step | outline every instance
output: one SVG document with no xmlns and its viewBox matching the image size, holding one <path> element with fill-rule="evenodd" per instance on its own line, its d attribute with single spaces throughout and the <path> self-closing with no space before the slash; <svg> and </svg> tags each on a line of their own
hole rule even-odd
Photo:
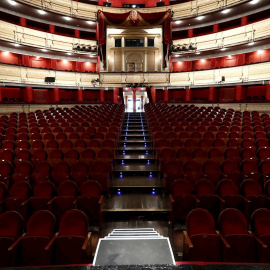
<svg viewBox="0 0 270 270">
<path fill-rule="evenodd" d="M 125 194 L 121 195 L 113 195 L 109 197 L 104 198 L 102 209 L 103 212 L 167 212 L 171 211 L 169 200 L 168 198 L 162 195 L 142 194 Z"/>
<path fill-rule="evenodd" d="M 147 155 L 131 154 L 124 155 L 120 154 L 119 153 L 116 157 L 116 161 L 117 159 L 122 160 L 124 159 L 125 161 L 126 159 L 129 160 L 156 160 L 155 155 L 151 154 Z"/>
<path fill-rule="evenodd" d="M 147 143 L 151 143 L 151 140 L 147 139 L 149 140 L 138 139 L 134 140 L 135 139 L 131 140 L 133 139 L 129 139 L 125 140 L 119 140 L 119 143 L 126 144 L 140 143 L 142 144 Z"/>
<path fill-rule="evenodd" d="M 124 131 L 125 132 L 136 132 L 134 133 L 139 132 L 141 132 L 144 133 L 142 132 L 149 133 L 148 130 L 149 129 L 144 129 L 144 130 L 136 128 L 137 129 L 133 128 L 135 129 L 129 129 L 123 128 L 122 131 L 122 135 Z"/>
<path fill-rule="evenodd" d="M 113 180 L 112 178 L 110 186 L 112 188 L 131 188 L 129 187 L 136 188 L 163 188 L 162 181 L 159 177 L 154 177 L 150 178 L 147 176 L 139 176 L 141 177 L 135 176 L 126 176 L 122 178 L 118 177 L 115 177 Z"/>
<path fill-rule="evenodd" d="M 137 131 L 125 131 L 124 133 L 124 130 L 120 136 L 123 137 L 151 137 L 150 133 L 149 133 L 145 131 L 135 132 Z"/>
<path fill-rule="evenodd" d="M 117 149 L 120 151 L 154 151 L 154 149 L 150 146 L 127 146 L 125 147 L 121 146 Z"/>
<path fill-rule="evenodd" d="M 154 164 L 123 164 L 125 165 L 119 164 L 114 167 L 114 172 L 148 172 L 157 172 L 158 170 L 157 166 Z"/>
</svg>

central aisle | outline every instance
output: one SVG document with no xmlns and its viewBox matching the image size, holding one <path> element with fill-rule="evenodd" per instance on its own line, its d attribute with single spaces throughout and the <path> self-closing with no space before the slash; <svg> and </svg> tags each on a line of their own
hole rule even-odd
<svg viewBox="0 0 270 270">
<path fill-rule="evenodd" d="M 170 208 L 169 201 L 162 193 L 162 185 L 159 174 L 158 167 L 156 162 L 155 155 L 151 142 L 151 139 L 144 111 L 141 113 L 125 113 L 116 159 L 113 178 L 110 187 L 111 196 L 105 199 L 103 208 L 104 216 L 109 215 L 109 212 L 119 213 L 123 219 L 127 218 L 128 216 L 140 213 L 145 215 L 150 214 L 161 214 L 169 215 Z"/>
</svg>

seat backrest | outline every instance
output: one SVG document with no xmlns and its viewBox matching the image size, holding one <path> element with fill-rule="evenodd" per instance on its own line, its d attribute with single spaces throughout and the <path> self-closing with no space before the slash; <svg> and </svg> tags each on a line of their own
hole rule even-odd
<svg viewBox="0 0 270 270">
<path fill-rule="evenodd" d="M 241 234 L 242 235 L 248 235 L 248 224 L 246 219 L 243 213 L 236 209 L 232 208 L 227 208 L 220 213 L 218 220 L 219 225 L 221 232 L 225 237 L 229 235 L 237 235 Z"/>
<path fill-rule="evenodd" d="M 224 179 L 220 181 L 217 186 L 218 192 L 221 197 L 233 195 L 238 195 L 239 191 L 239 187 L 237 186 L 235 182 L 234 182 L 230 179 Z"/>
<path fill-rule="evenodd" d="M 270 210 L 268 209 L 258 209 L 252 214 L 251 219 L 251 224 L 252 230 L 256 235 L 261 236 L 266 235 L 270 235 Z"/>
<path fill-rule="evenodd" d="M 83 212 L 79 210 L 75 209 L 69 211 L 65 213 L 60 222 L 59 229 L 59 236 L 75 236 L 86 237 L 88 230 L 88 221 L 87 217 L 84 212 Z"/>
<path fill-rule="evenodd" d="M 18 212 L 12 211 L 8 211 L 3 213 L 0 215 L 0 237 L 7 237 L 16 238 L 21 234 L 23 227 L 23 221 L 21 216 Z"/>
<path fill-rule="evenodd" d="M 257 181 L 251 179 L 247 179 L 243 181 L 241 185 L 241 189 L 244 195 L 244 196 L 248 197 L 253 196 L 258 196 L 263 194 L 262 191 L 262 189 L 260 185 Z"/>
<path fill-rule="evenodd" d="M 26 228 L 27 236 L 40 236 L 47 237 L 51 238 L 54 235 L 55 231 L 56 220 L 54 216 L 50 211 L 45 210 L 42 210 L 35 212 L 28 220 Z"/>
<path fill-rule="evenodd" d="M 62 181 L 59 186 L 57 192 L 59 197 L 60 196 L 65 196 L 76 197 L 78 193 L 78 188 L 77 184 L 73 181 L 69 180 L 64 180 L 66 181 Z"/>
<path fill-rule="evenodd" d="M 52 198 L 54 191 L 54 184 L 52 182 L 48 181 L 40 181 L 34 188 L 34 197 Z"/>
<path fill-rule="evenodd" d="M 207 211 L 208 210 L 198 208 L 193 210 L 188 214 L 186 222 L 187 228 L 187 229 L 189 236 L 201 234 L 216 234 L 215 229 L 215 224 L 213 216 Z"/>
<path fill-rule="evenodd" d="M 16 182 L 11 188 L 9 192 L 9 197 L 12 198 L 16 198 L 27 199 L 29 196 L 31 191 L 31 187 L 29 183 L 22 181 L 18 182 Z"/>
<path fill-rule="evenodd" d="M 80 185 L 79 191 L 80 189 L 81 196 L 85 196 L 89 197 L 93 196 L 94 197 L 100 197 L 101 195 L 102 189 L 100 185 L 97 181 L 93 180 L 88 180 L 84 182 Z"/>
<path fill-rule="evenodd" d="M 210 195 L 214 195 L 216 190 L 216 188 L 214 184 L 210 180 L 206 179 L 199 179 L 195 184 L 194 186 L 195 190 L 195 194 L 198 196 Z"/>
<path fill-rule="evenodd" d="M 182 179 L 177 179 L 179 180 L 174 181 L 171 186 L 172 193 L 173 197 L 177 196 L 188 195 L 192 194 L 193 190 L 194 192 L 194 187 L 192 183 L 186 180 Z"/>
</svg>

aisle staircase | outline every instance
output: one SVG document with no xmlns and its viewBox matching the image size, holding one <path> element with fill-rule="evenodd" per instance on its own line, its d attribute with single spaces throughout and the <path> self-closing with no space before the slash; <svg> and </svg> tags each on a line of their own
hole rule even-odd
<svg viewBox="0 0 270 270">
<path fill-rule="evenodd" d="M 139 213 L 144 215 L 156 213 L 163 213 L 167 215 L 170 210 L 169 201 L 162 193 L 162 183 L 160 178 L 153 148 L 151 144 L 151 138 L 145 115 L 145 113 L 125 113 L 116 159 L 116 164 L 114 170 L 114 176 L 111 182 L 110 189 L 111 196 L 105 199 L 103 207 L 103 211 L 105 215 L 109 212 L 117 213 L 118 212 L 124 212 L 134 214 Z"/>
</svg>

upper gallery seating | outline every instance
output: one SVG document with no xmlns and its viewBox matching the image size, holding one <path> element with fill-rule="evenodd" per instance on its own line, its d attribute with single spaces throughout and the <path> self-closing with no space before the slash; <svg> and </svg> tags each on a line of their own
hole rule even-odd
<svg viewBox="0 0 270 270">
<path fill-rule="evenodd" d="M 0 217 L 2 221 L 0 227 L 1 251 L 8 256 L 0 256 L 0 266 L 64 264 L 87 263 L 91 257 L 90 235 L 88 231 L 88 225 L 95 225 L 100 226 L 102 221 L 101 206 L 103 194 L 109 192 L 110 180 L 118 143 L 118 139 L 124 114 L 124 105 L 111 104 L 98 106 L 76 106 L 72 108 L 52 108 L 48 110 L 29 113 L 12 113 L 9 117 L 5 115 L 0 117 L 1 144 L 0 155 L 0 194 L 1 198 L 0 207 Z M 68 227 L 72 219 L 79 228 Z M 12 222 L 14 223 L 8 231 L 6 226 Z M 51 252 L 56 246 L 56 253 Z M 76 208 L 80 210 L 72 210 Z"/>
</svg>

